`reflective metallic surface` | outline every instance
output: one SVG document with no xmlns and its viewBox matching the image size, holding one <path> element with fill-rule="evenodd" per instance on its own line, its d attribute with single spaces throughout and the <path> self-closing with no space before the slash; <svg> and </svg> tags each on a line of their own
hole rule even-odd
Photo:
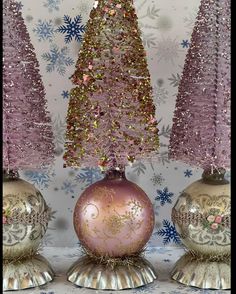
<svg viewBox="0 0 236 294">
<path fill-rule="evenodd" d="M 176 264 L 171 274 L 173 279 L 183 284 L 190 286 L 206 289 L 231 289 L 231 271 L 230 262 L 212 261 L 204 261 L 192 260 L 189 254 L 186 254 L 180 258 Z"/>
<path fill-rule="evenodd" d="M 177 262 L 172 274 L 173 279 L 184 284 L 201 288 L 230 289 L 230 256 L 231 242 L 230 217 L 230 186 L 228 183 L 224 184 L 210 184 L 200 180 L 195 182 L 185 189 L 179 197 L 172 211 L 172 219 L 184 245 L 191 252 L 184 256 Z"/>
<path fill-rule="evenodd" d="M 51 281 L 54 277 L 54 273 L 50 265 L 45 258 L 39 255 L 35 255 L 34 257 L 18 262 L 9 263 L 3 265 L 3 291 L 16 290 L 31 288 L 43 285 Z"/>
<path fill-rule="evenodd" d="M 68 280 L 78 286 L 89 288 L 104 290 L 119 290 L 139 287 L 150 283 L 154 281 L 157 277 L 156 273 L 152 266 L 148 261 L 141 257 L 137 260 L 131 265 L 118 265 L 114 267 L 99 263 L 96 263 L 90 258 L 86 256 L 79 259 L 69 270 L 67 274 Z"/>
<path fill-rule="evenodd" d="M 44 284 L 52 279 L 52 272 L 50 267 L 46 260 L 34 257 L 45 233 L 48 225 L 48 217 L 46 212 L 48 208 L 42 195 L 33 185 L 21 179 L 9 180 L 3 182 L 3 257 L 4 261 L 3 280 L 5 292 L 7 290 L 15 289 L 15 290 L 28 288 Z"/>
<path fill-rule="evenodd" d="M 143 190 L 133 182 L 129 181 L 124 177 L 107 178 L 97 182 L 87 188 L 82 194 L 76 204 L 74 214 L 74 227 L 77 234 L 82 245 L 88 250 L 99 256 L 120 257 L 125 256 L 129 256 L 141 251 L 150 238 L 154 227 L 154 213 L 153 206 L 150 200 Z"/>
</svg>

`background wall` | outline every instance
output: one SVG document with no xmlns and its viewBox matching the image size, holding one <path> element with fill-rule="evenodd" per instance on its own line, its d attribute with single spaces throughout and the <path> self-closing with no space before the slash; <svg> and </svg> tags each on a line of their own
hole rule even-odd
<svg viewBox="0 0 236 294">
<path fill-rule="evenodd" d="M 87 22 L 94 0 L 22 0 L 19 4 L 37 54 L 41 72 L 48 99 L 48 108 L 52 116 L 56 147 L 56 163 L 50 169 L 38 172 L 21 172 L 22 177 L 34 184 L 41 190 L 48 204 L 54 211 L 55 218 L 50 224 L 43 243 L 48 246 L 76 246 L 78 240 L 73 228 L 72 218 L 75 204 L 82 191 L 90 184 L 101 178 L 99 171 L 95 169 L 85 169 L 75 170 L 68 168 L 63 168 L 63 162 L 62 158 L 63 152 L 66 113 L 69 99 L 69 90 L 73 87 L 69 79 L 74 71 L 80 45 L 71 34 L 71 29 L 73 25 L 79 26 Z M 156 116 L 159 123 L 161 147 L 158 160 L 147 163 L 137 162 L 127 169 L 127 177 L 138 184 L 149 196 L 153 203 L 156 217 L 156 226 L 150 242 L 151 245 L 179 245 L 179 240 L 170 218 L 171 210 L 182 190 L 201 176 L 202 170 L 175 162 L 169 162 L 167 155 L 167 149 L 176 97 L 185 57 L 190 43 L 190 37 L 199 5 L 201 0 L 134 0 L 144 43 L 147 53 L 148 61 L 154 92 L 154 100 L 156 107 Z M 66 25 L 66 30 L 64 34 L 56 30 L 62 25 Z M 77 16 L 81 16 L 83 22 L 79 23 Z M 81 36 L 79 28 L 77 32 Z M 68 43 L 65 38 L 69 37 Z M 69 17 L 65 21 L 65 16 Z"/>
</svg>

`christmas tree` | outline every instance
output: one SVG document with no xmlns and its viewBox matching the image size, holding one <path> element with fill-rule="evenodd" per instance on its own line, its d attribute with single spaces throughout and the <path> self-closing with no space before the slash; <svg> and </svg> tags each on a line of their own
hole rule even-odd
<svg viewBox="0 0 236 294">
<path fill-rule="evenodd" d="M 13 171 L 20 169 L 29 169 L 38 168 L 41 166 L 49 164 L 53 159 L 54 146 L 53 143 L 53 136 L 49 114 L 46 110 L 46 105 L 45 92 L 39 70 L 39 66 L 33 46 L 30 41 L 30 37 L 21 14 L 18 3 L 10 0 L 5 0 L 3 4 L 3 167 L 6 172 Z"/>
<path fill-rule="evenodd" d="M 145 53 L 132 0 L 95 0 L 95 5 L 91 12 L 76 66 L 76 70 L 71 79 L 75 87 L 71 91 L 67 117 L 66 151 L 64 156 L 67 166 L 99 166 L 106 169 L 112 169 L 121 167 L 134 160 L 153 156 L 159 146 L 157 123 L 155 116 L 155 109 L 152 98 L 152 91 Z"/>
<path fill-rule="evenodd" d="M 205 170 L 212 170 L 216 168 L 230 168 L 230 0 L 202 0 L 194 29 L 192 34 L 191 43 L 187 56 L 177 98 L 169 149 L 171 158 L 201 167 Z"/>
</svg>

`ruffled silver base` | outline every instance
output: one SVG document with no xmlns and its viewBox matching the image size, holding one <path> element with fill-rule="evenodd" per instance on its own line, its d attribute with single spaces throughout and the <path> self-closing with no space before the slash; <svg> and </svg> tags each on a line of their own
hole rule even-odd
<svg viewBox="0 0 236 294">
<path fill-rule="evenodd" d="M 50 265 L 46 259 L 40 255 L 36 255 L 29 259 L 25 259 L 21 261 L 11 262 L 3 265 L 3 291 L 16 290 L 31 288 L 43 285 L 53 280 L 54 273 Z"/>
<path fill-rule="evenodd" d="M 135 260 L 132 264 L 126 265 L 117 265 L 113 267 L 104 264 L 98 263 L 86 256 L 84 256 L 77 261 L 69 270 L 67 274 L 67 277 L 69 281 L 78 286 L 95 289 L 106 290 L 119 290 L 139 287 L 150 283 L 154 281 L 157 277 L 157 276 L 151 264 L 145 259 L 141 257 Z"/>
<path fill-rule="evenodd" d="M 231 275 L 230 262 L 217 261 L 213 261 L 193 260 L 189 254 L 187 253 L 178 260 L 173 269 L 172 274 L 172 279 L 177 281 L 188 286 L 192 286 L 204 289 L 231 289 Z"/>
</svg>

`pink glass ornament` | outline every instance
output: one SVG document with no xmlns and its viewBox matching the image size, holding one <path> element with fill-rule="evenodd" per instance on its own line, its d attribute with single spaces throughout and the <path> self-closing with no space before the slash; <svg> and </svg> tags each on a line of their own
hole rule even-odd
<svg viewBox="0 0 236 294">
<path fill-rule="evenodd" d="M 128 256 L 139 253 L 148 241 L 152 233 L 154 226 L 154 213 L 152 204 L 148 197 L 143 190 L 134 183 L 130 182 L 125 178 L 124 173 L 118 176 L 112 171 L 106 178 L 93 184 L 84 191 L 77 202 L 74 213 L 74 227 L 82 245 L 91 252 L 96 255 L 100 256 L 119 257 Z"/>
</svg>

